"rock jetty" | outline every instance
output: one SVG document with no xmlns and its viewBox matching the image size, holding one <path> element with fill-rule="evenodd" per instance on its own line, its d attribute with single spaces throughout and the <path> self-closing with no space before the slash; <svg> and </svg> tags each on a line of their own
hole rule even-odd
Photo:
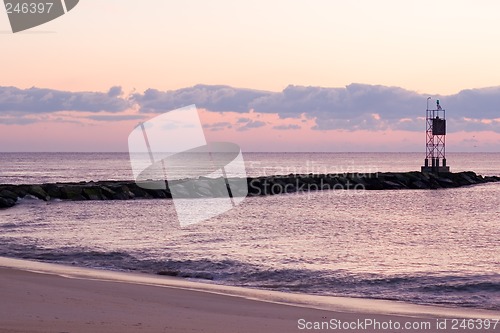
<svg viewBox="0 0 500 333">
<path fill-rule="evenodd" d="M 398 173 L 381 173 L 313 174 L 296 174 L 254 177 L 247 177 L 246 182 L 247 188 L 237 188 L 231 187 L 232 196 L 260 196 L 324 190 L 391 190 L 412 189 L 425 190 L 449 188 L 453 188 L 500 181 L 500 177 L 484 177 L 471 172 L 449 173 L 438 174 L 417 172 L 406 172 Z M 167 182 L 164 189 L 148 189 L 138 185 L 133 181 L 92 181 L 75 183 L 56 183 L 29 185 L 0 185 L 0 208 L 14 207 L 19 198 L 32 197 L 47 201 L 55 199 L 68 200 L 120 200 L 143 199 L 167 199 L 173 197 Z M 181 193 L 186 193 L 186 197 L 192 198 L 213 197 L 222 197 L 227 196 L 227 189 L 231 180 L 223 182 L 219 179 L 200 177 L 196 182 L 181 180 L 170 182 L 170 186 L 176 186 L 176 198 Z M 182 192 L 183 186 L 187 188 Z"/>
</svg>

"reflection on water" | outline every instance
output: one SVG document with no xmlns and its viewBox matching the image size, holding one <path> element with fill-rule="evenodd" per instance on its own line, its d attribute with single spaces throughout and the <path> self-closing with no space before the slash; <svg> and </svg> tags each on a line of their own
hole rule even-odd
<svg viewBox="0 0 500 333">
<path fill-rule="evenodd" d="M 223 283 L 307 293 L 398 299 L 421 303 L 442 303 L 483 308 L 500 309 L 500 253 L 499 249 L 500 183 L 465 188 L 430 191 L 336 191 L 246 198 L 240 206 L 208 221 L 182 229 L 178 228 L 174 209 L 170 200 L 155 200 L 84 202 L 45 202 L 26 200 L 16 207 L 0 212 L 0 255 L 69 263 L 86 266 L 136 270 L 208 279 Z"/>
</svg>

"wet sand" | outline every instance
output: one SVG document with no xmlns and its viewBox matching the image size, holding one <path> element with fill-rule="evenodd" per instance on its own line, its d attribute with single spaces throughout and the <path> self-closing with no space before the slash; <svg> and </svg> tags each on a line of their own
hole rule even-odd
<svg viewBox="0 0 500 333">
<path fill-rule="evenodd" d="M 415 332 L 435 332 L 437 322 L 443 322 L 445 318 L 500 318 L 500 312 L 415 305 L 399 302 L 375 300 L 301 295 L 217 285 L 182 279 L 134 273 L 113 272 L 11 259 L 0 258 L 0 332 L 195 332 L 303 332 L 307 331 L 396 332 L 396 323 L 421 326 Z M 353 329 L 348 331 L 339 328 L 347 322 Z M 447 329 L 440 332 L 454 332 L 448 319 Z M 322 324 L 323 330 L 306 329 Z M 377 329 L 376 324 L 385 325 L 386 329 Z M 430 330 L 424 329 L 422 325 L 430 325 Z M 392 321 L 392 329 L 387 326 Z M 371 322 L 372 326 L 364 325 Z"/>
</svg>

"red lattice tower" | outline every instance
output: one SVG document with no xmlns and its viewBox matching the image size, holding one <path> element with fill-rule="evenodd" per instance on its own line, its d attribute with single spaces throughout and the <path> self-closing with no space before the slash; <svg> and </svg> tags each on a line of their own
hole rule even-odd
<svg viewBox="0 0 500 333">
<path fill-rule="evenodd" d="M 436 173 L 443 172 L 450 172 L 448 165 L 447 167 L 446 152 L 446 110 L 441 107 L 439 99 L 436 102 L 436 109 L 429 109 L 429 101 L 432 97 L 427 98 L 426 121 L 426 156 L 422 172 L 432 172 Z"/>
</svg>

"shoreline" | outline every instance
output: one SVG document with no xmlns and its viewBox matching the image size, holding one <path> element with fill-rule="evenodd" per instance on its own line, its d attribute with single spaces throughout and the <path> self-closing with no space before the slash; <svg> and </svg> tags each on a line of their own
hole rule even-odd
<svg viewBox="0 0 500 333">
<path fill-rule="evenodd" d="M 196 179 L 187 179 L 168 181 L 110 181 L 33 184 L 12 185 L 8 184 L 0 184 L 0 209 L 9 208 L 15 206 L 19 198 L 30 196 L 46 201 L 57 199 L 75 201 L 98 200 L 170 199 L 226 198 L 230 197 L 265 196 L 293 193 L 305 193 L 317 191 L 340 190 L 401 190 L 405 189 L 424 190 L 430 190 L 462 187 L 495 182 L 500 182 L 500 177 L 494 176 L 484 177 L 473 172 L 445 173 L 438 174 L 414 171 L 410 172 L 323 174 L 296 174 L 238 178 L 214 178 L 200 177 Z"/>
<path fill-rule="evenodd" d="M 419 305 L 395 301 L 297 294 L 212 284 L 178 278 L 135 273 L 107 271 L 0 257 L 0 284 L 3 290 L 0 305 L 0 332 L 45 332 L 57 329 L 74 332 L 84 331 L 103 332 L 114 332 L 118 330 L 125 332 L 141 331 L 149 324 L 151 331 L 177 332 L 190 328 L 194 331 L 203 329 L 207 332 L 260 332 L 299 331 L 297 321 L 301 318 L 313 321 L 335 318 L 346 321 L 371 318 L 381 321 L 404 321 L 427 320 L 431 322 L 448 318 L 499 319 L 500 315 L 498 311 Z"/>
</svg>

